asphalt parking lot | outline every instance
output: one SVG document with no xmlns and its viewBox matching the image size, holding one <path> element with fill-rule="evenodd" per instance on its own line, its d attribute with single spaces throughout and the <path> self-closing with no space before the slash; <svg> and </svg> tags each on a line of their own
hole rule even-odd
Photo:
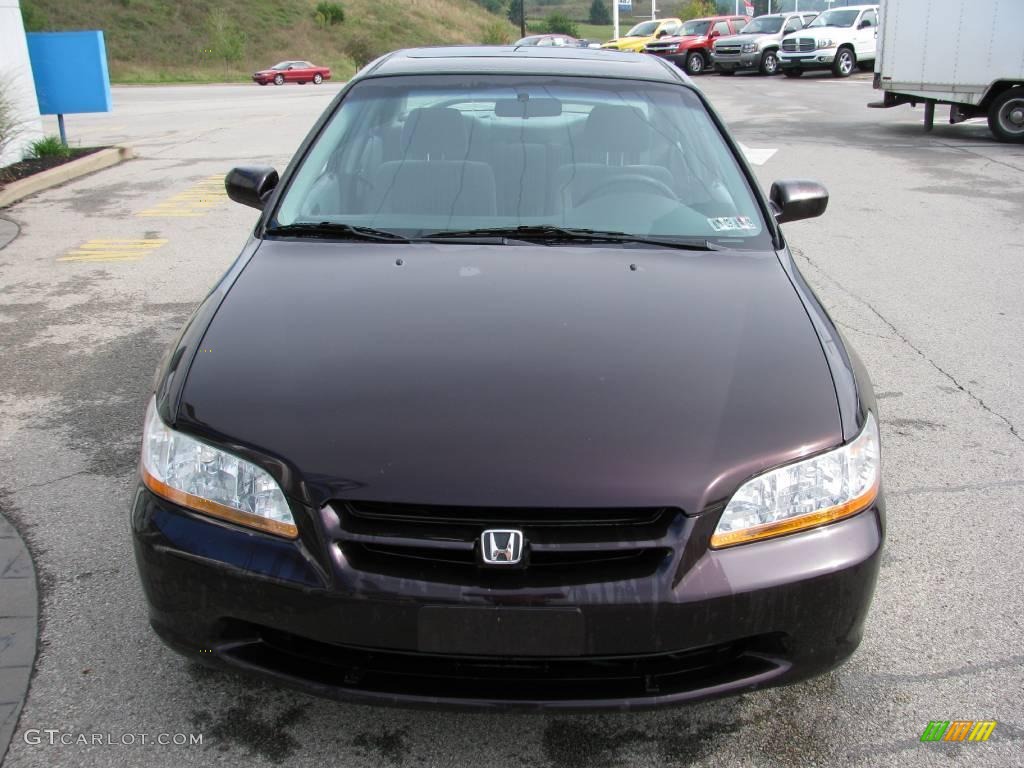
<svg viewBox="0 0 1024 768">
<path fill-rule="evenodd" d="M 217 179 L 236 163 L 271 163 L 281 168 L 339 85 L 274 88 L 243 86 L 115 88 L 113 114 L 69 118 L 72 141 L 131 144 L 139 158 L 36 196 L 2 212 L 22 229 L 0 255 L 0 507 L 25 536 L 34 557 L 42 595 L 40 647 L 30 691 L 5 766 L 151 765 L 540 766 L 735 766 L 1024 765 L 1024 609 L 1021 495 L 1024 480 L 1024 146 L 998 145 L 981 122 L 921 131 L 919 109 L 870 110 L 870 75 L 847 80 L 704 76 L 698 81 L 754 159 L 765 188 L 776 178 L 811 177 L 826 183 L 832 200 L 825 218 L 785 226 L 805 274 L 867 365 L 879 396 L 889 527 L 879 586 L 862 647 L 846 665 L 827 676 L 795 686 L 665 712 L 592 716 L 532 716 L 373 709 L 325 701 L 189 664 L 164 647 L 149 630 L 128 535 L 127 510 L 134 488 L 140 425 L 155 365 L 180 326 L 241 247 L 256 214 L 219 196 Z M 103 734 L 203 734 L 202 745 L 27 744 L 30 729 Z M 918 738 L 929 720 L 998 720 L 988 743 L 921 743 Z"/>
</svg>

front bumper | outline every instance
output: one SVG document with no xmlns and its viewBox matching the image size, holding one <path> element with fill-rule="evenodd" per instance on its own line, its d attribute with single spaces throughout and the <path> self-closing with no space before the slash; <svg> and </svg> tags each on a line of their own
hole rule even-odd
<svg viewBox="0 0 1024 768">
<path fill-rule="evenodd" d="M 810 70 L 831 68 L 835 57 L 835 51 L 818 50 L 810 53 L 790 53 L 780 52 L 778 55 L 780 67 L 784 69 L 795 69 Z"/>
<path fill-rule="evenodd" d="M 319 534 L 289 541 L 219 523 L 182 509 L 139 488 L 131 515 L 135 553 L 155 632 L 172 648 L 205 664 L 258 673 L 312 693 L 354 702 L 480 708 L 588 710 L 645 708 L 713 697 L 800 680 L 834 668 L 857 648 L 877 576 L 885 520 L 881 497 L 871 509 L 834 525 L 769 541 L 718 551 L 705 549 L 716 515 L 683 518 L 674 533 L 680 544 L 650 578 L 514 589 L 472 588 L 436 582 L 422 582 L 354 570 L 343 557 L 317 552 Z M 430 613 L 440 610 L 451 623 L 428 632 Z M 557 655 L 544 652 L 548 642 L 559 645 Z M 506 631 L 491 632 L 502 621 Z"/>
<path fill-rule="evenodd" d="M 711 58 L 712 64 L 717 70 L 734 71 L 756 70 L 760 68 L 762 52 L 753 52 L 751 53 L 734 54 L 726 55 L 712 53 Z"/>
</svg>

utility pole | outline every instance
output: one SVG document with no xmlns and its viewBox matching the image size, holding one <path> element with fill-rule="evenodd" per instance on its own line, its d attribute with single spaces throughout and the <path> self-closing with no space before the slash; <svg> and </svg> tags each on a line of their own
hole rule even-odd
<svg viewBox="0 0 1024 768">
<path fill-rule="evenodd" d="M 613 39 L 617 39 L 619 36 L 619 0 L 612 0 L 613 10 Z"/>
<path fill-rule="evenodd" d="M 525 0 L 520 0 L 520 12 L 521 18 L 520 23 L 521 33 L 521 37 L 526 37 L 526 27 L 525 4 Z"/>
<path fill-rule="evenodd" d="M 656 0 L 652 0 L 652 4 L 651 19 L 654 20 L 656 19 Z"/>
</svg>

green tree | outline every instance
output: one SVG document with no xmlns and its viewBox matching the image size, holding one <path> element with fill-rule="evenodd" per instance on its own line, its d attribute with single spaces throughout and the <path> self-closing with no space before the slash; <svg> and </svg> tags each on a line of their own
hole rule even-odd
<svg viewBox="0 0 1024 768">
<path fill-rule="evenodd" d="M 246 36 L 244 32 L 232 18 L 222 9 L 218 8 L 211 11 L 207 18 L 207 31 L 209 42 L 209 47 L 213 55 L 223 60 L 226 68 L 231 64 L 240 61 L 245 54 Z"/>
<path fill-rule="evenodd" d="M 522 22 L 523 4 L 523 0 L 509 0 L 507 16 L 510 22 L 518 27 Z"/>
<path fill-rule="evenodd" d="M 552 12 L 545 17 L 544 24 L 546 32 L 553 34 L 561 34 L 573 37 L 578 37 L 579 35 L 576 25 L 566 14 L 559 12 Z"/>
<path fill-rule="evenodd" d="M 612 23 L 612 14 L 604 0 L 592 0 L 589 13 L 589 22 L 594 25 L 607 25 Z M 617 0 L 612 1 L 617 3 Z"/>
<path fill-rule="evenodd" d="M 677 6 L 675 14 L 679 19 L 685 20 L 717 15 L 717 4 L 712 0 L 685 0 Z"/>
</svg>

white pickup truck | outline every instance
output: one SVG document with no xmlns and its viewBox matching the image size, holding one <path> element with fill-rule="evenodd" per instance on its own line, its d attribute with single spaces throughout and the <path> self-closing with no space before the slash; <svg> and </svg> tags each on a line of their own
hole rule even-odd
<svg viewBox="0 0 1024 768">
<path fill-rule="evenodd" d="M 877 4 L 836 8 L 823 12 L 805 28 L 785 36 L 782 40 L 779 52 L 779 62 L 784 74 L 789 77 L 799 77 L 806 70 L 830 69 L 835 77 L 848 77 L 856 67 L 869 71 L 873 68 L 876 53 L 879 22 Z"/>
<path fill-rule="evenodd" d="M 925 129 L 931 129 L 936 104 L 951 104 L 949 121 L 952 125 L 974 117 L 987 117 L 990 130 L 1001 141 L 1024 142 L 1024 45 L 1021 40 L 1024 27 L 1024 0 L 917 0 L 883 0 L 881 8 L 882 35 L 874 87 L 884 91 L 884 99 L 868 106 L 885 108 L 902 104 L 925 105 Z"/>
</svg>

